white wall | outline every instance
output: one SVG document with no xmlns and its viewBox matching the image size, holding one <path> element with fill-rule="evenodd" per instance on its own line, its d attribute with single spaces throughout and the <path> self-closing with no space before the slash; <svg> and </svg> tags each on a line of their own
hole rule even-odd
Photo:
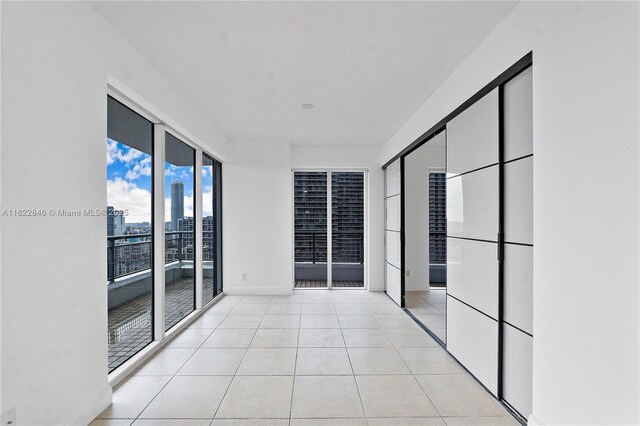
<svg viewBox="0 0 640 426">
<path fill-rule="evenodd" d="M 194 108 L 109 25 L 86 3 L 2 3 L 2 87 L 2 153 L 1 157 L 2 209 L 34 208 L 101 209 L 106 206 L 105 162 L 107 73 L 114 76 L 221 155 L 226 155 L 227 143 L 217 130 Z M 1 225 L 1 304 L 1 344 L 2 410 L 16 406 L 18 424 L 55 424 L 88 422 L 110 402 L 111 392 L 107 382 L 107 356 L 106 228 L 104 217 L 43 218 L 3 217 Z"/>
<path fill-rule="evenodd" d="M 384 291 L 384 174 L 379 163 L 380 153 L 379 148 L 331 147 L 314 147 L 292 146 L 291 151 L 291 168 L 363 168 L 368 169 L 368 219 L 369 237 L 366 247 L 369 276 L 368 275 L 369 291 Z"/>
<path fill-rule="evenodd" d="M 545 424 L 639 424 L 639 271 L 638 267 L 639 195 L 639 56 L 638 3 L 521 2 L 430 97 L 384 146 L 381 158 L 385 162 L 529 51 L 533 52 L 534 209 L 534 298 L 533 421 Z"/>
<path fill-rule="evenodd" d="M 405 291 L 424 291 L 429 289 L 429 170 L 444 170 L 446 166 L 445 155 L 444 132 L 408 155 L 405 159 L 404 169 L 405 187 L 405 269 L 410 273 L 405 278 Z"/>
<path fill-rule="evenodd" d="M 223 246 L 223 282 L 225 294 L 291 294 L 293 285 L 292 276 L 292 197 L 290 147 L 288 143 L 240 143 L 235 145 L 230 160 L 223 165 L 223 225 L 224 229 Z M 246 273 L 246 280 L 242 280 L 242 273 Z"/>
</svg>

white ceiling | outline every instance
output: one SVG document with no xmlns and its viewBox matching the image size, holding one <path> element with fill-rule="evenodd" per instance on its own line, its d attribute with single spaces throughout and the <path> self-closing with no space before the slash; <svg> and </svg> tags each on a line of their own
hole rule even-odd
<svg viewBox="0 0 640 426">
<path fill-rule="evenodd" d="M 204 112 L 231 141 L 289 142 L 295 145 L 338 145 L 381 146 L 397 130 L 450 73 L 455 69 L 514 6 L 514 2 L 184 2 L 100 2 L 91 4 L 109 21 L 193 103 Z M 307 111 L 301 108 L 302 103 L 311 103 L 316 107 Z"/>
</svg>

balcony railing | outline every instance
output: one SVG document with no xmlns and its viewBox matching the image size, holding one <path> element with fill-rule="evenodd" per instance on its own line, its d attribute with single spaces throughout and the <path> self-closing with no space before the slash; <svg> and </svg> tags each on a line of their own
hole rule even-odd
<svg viewBox="0 0 640 426">
<path fill-rule="evenodd" d="M 112 236 L 107 236 L 107 281 L 112 283 L 115 279 L 151 269 L 152 260 L 152 233 Z M 165 232 L 165 264 L 187 261 L 193 262 L 194 256 L 194 232 L 171 231 L 173 232 Z M 215 240 L 213 231 L 204 231 L 203 236 L 203 262 L 213 261 L 215 257 Z"/>
<path fill-rule="evenodd" d="M 295 230 L 295 263 L 327 263 L 327 240 L 325 231 L 313 231 Z M 352 232 L 332 231 L 332 248 L 333 252 L 332 259 L 333 263 L 351 263 L 364 264 L 364 236 L 363 232 Z"/>
</svg>

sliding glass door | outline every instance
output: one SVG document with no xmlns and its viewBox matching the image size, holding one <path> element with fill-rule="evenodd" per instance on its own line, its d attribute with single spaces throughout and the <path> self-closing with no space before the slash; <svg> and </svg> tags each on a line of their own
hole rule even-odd
<svg viewBox="0 0 640 426">
<path fill-rule="evenodd" d="M 107 158 L 107 215 L 106 219 L 107 241 L 108 356 L 108 371 L 112 371 L 153 341 L 153 269 L 152 206 L 153 124 L 149 121 L 109 96 L 108 100 Z"/>
<path fill-rule="evenodd" d="M 107 97 L 106 184 L 106 229 L 107 262 L 106 281 L 108 305 L 108 368 L 110 373 L 117 368 L 127 368 L 133 356 L 153 342 L 158 342 L 179 330 L 195 311 L 203 308 L 222 292 L 222 164 L 195 144 L 148 112 L 116 93 Z"/>
<path fill-rule="evenodd" d="M 295 255 L 294 274 L 296 288 L 365 288 L 365 173 L 361 171 L 302 171 L 294 171 L 294 251 Z"/>
<path fill-rule="evenodd" d="M 165 189 L 166 193 L 165 248 L 165 329 L 168 330 L 190 313 L 195 310 L 195 238 L 194 209 L 195 181 L 194 177 L 195 161 L 195 149 L 166 132 L 165 141 Z"/>
<path fill-rule="evenodd" d="M 332 287 L 364 288 L 364 172 L 331 172 L 331 181 L 332 200 L 331 204 L 332 222 L 332 243 L 331 247 L 332 257 L 331 269 Z"/>
<path fill-rule="evenodd" d="M 203 303 L 205 305 L 218 295 L 222 290 L 222 215 L 221 209 L 222 205 L 221 198 L 221 163 L 208 154 L 202 153 L 202 200 L 203 205 L 202 224 L 203 243 L 202 250 Z"/>
<path fill-rule="evenodd" d="M 327 171 L 294 171 L 294 242 L 295 264 L 294 278 L 296 288 L 328 288 L 327 253 L 327 214 L 328 210 L 327 203 Z"/>
</svg>

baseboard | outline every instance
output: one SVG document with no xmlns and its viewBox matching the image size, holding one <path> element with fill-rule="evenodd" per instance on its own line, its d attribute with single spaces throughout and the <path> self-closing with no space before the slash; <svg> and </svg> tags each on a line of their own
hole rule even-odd
<svg viewBox="0 0 640 426">
<path fill-rule="evenodd" d="M 261 287 L 231 286 L 225 285 L 223 290 L 224 294 L 229 295 L 256 295 L 279 296 L 284 296 L 293 294 L 293 291 L 291 287 L 284 287 L 280 286 L 276 287 L 267 287 L 269 286 Z"/>
<path fill-rule="evenodd" d="M 530 414 L 527 420 L 527 425 L 530 426 L 544 426 L 544 423 L 537 418 L 532 414 Z"/>
<path fill-rule="evenodd" d="M 63 424 L 67 425 L 87 425 L 90 423 L 112 403 L 112 389 L 110 385 L 108 385 L 99 392 L 95 394 L 81 407 L 72 415 L 68 421 Z"/>
</svg>

